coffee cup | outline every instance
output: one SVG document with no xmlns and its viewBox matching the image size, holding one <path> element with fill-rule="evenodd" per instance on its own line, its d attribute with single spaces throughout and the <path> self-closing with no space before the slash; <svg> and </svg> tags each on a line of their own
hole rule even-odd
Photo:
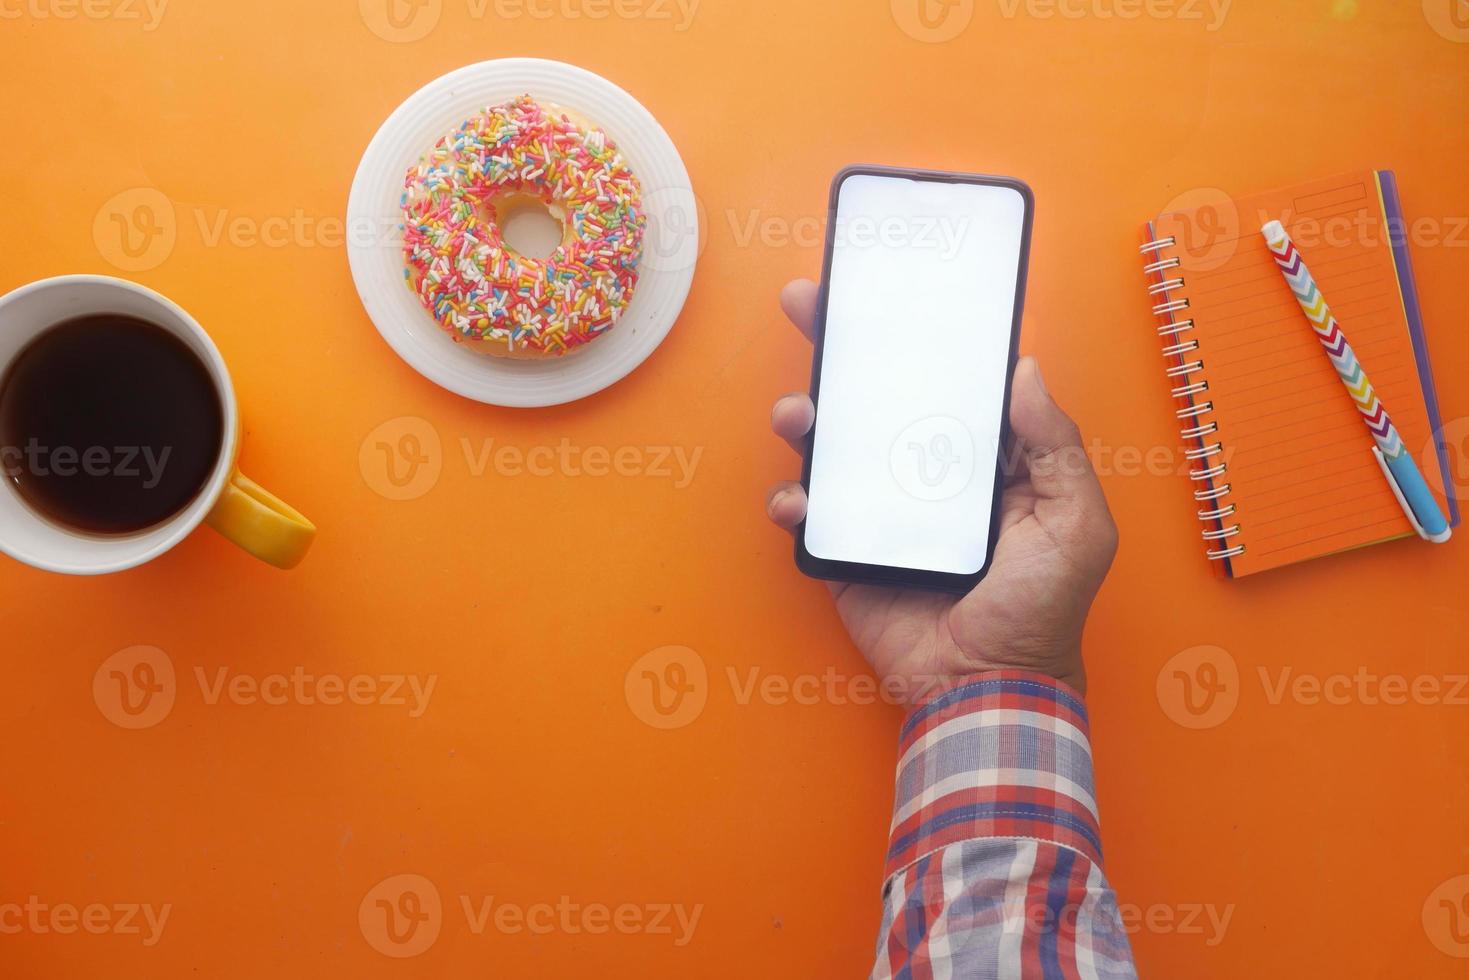
<svg viewBox="0 0 1469 980">
<path fill-rule="evenodd" d="M 130 281 L 97 275 L 70 275 L 33 282 L 0 297 L 0 407 L 22 398 L 45 397 L 62 406 L 70 394 L 65 385 L 27 387 L 23 396 L 8 388 L 52 329 L 51 348 L 72 324 L 112 321 L 141 330 L 155 326 L 182 344 L 202 365 L 199 386 L 212 387 L 218 406 L 210 406 L 207 439 L 193 444 L 197 459 L 169 458 L 170 445 L 155 455 L 146 444 L 142 455 L 151 466 L 191 464 L 197 472 L 197 489 L 190 483 L 174 509 L 150 525 L 118 533 L 103 533 L 38 505 L 26 489 L 38 474 L 74 474 L 94 465 L 99 477 L 138 451 L 138 447 L 39 445 L 33 437 L 24 445 L 0 445 L 0 552 L 40 569 L 64 574 L 93 575 L 117 572 L 146 563 L 169 551 L 205 523 L 257 558 L 282 569 L 294 567 L 305 555 L 316 533 L 313 523 L 241 473 L 237 466 L 241 437 L 239 407 L 227 367 L 215 344 L 191 315 L 159 293 Z M 30 412 L 29 418 L 48 418 L 49 409 Z M 133 459 L 128 464 L 137 472 L 142 462 Z"/>
</svg>

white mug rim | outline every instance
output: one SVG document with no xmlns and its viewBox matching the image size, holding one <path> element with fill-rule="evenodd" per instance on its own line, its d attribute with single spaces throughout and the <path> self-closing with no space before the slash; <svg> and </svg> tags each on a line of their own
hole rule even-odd
<svg viewBox="0 0 1469 980">
<path fill-rule="evenodd" d="M 59 560 L 27 551 L 9 540 L 4 528 L 0 526 L 0 552 L 32 567 L 51 572 L 74 575 L 102 575 L 123 571 L 150 562 L 178 545 L 204 522 L 224 491 L 232 475 L 239 436 L 238 407 L 232 380 L 225 362 L 213 340 L 192 315 L 168 297 L 144 285 L 118 277 L 94 274 L 72 274 L 44 278 L 23 285 L 0 296 L 0 330 L 4 330 L 5 311 L 13 304 L 37 292 L 87 285 L 118 289 L 139 296 L 167 315 L 150 321 L 187 341 L 208 367 L 221 403 L 224 431 L 216 463 L 205 486 L 188 505 L 168 520 L 132 535 L 107 536 L 93 535 L 66 527 L 35 512 L 33 508 L 21 501 L 36 521 L 80 542 L 116 541 L 156 535 L 159 539 L 143 550 L 119 558 L 91 560 Z M 24 349 L 36 336 L 67 319 L 63 316 L 33 330 L 17 351 Z M 0 492 L 20 497 L 9 481 L 0 480 L 5 486 Z M 14 359 L 13 355 L 0 363 L 0 381 Z"/>
</svg>

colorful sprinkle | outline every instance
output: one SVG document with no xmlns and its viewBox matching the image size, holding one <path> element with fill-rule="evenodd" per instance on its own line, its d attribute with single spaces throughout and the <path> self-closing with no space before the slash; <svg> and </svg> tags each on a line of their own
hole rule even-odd
<svg viewBox="0 0 1469 980">
<path fill-rule="evenodd" d="M 402 200 L 407 282 L 439 325 L 458 340 L 496 341 L 510 351 L 559 356 L 576 350 L 610 330 L 624 312 L 636 285 L 646 222 L 639 183 L 615 145 L 602 131 L 585 129 L 561 114 L 552 114 L 527 95 L 484 111 L 444 138 L 407 174 Z M 563 219 L 572 237 L 544 261 L 521 255 L 502 241 L 495 206 L 515 194 L 538 197 Z"/>
</svg>

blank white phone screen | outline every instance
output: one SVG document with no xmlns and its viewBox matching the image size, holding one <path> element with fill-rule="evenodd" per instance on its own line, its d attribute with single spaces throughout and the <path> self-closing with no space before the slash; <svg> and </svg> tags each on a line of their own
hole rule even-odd
<svg viewBox="0 0 1469 980">
<path fill-rule="evenodd" d="M 1017 281 L 1025 218 L 1025 200 L 1015 188 L 856 174 L 844 180 L 839 193 L 811 465 L 805 546 L 818 559 L 969 575 L 980 571 L 987 556 Z"/>
</svg>

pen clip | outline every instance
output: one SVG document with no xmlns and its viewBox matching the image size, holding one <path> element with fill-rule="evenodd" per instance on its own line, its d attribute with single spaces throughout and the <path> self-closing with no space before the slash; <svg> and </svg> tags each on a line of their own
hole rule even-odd
<svg viewBox="0 0 1469 980">
<path fill-rule="evenodd" d="M 1396 477 L 1389 466 L 1381 450 L 1374 446 L 1371 450 L 1391 489 L 1417 535 L 1422 539 L 1435 543 L 1444 543 L 1452 537 L 1451 527 L 1436 535 L 1429 534 L 1425 529 L 1403 493 Z"/>
</svg>

